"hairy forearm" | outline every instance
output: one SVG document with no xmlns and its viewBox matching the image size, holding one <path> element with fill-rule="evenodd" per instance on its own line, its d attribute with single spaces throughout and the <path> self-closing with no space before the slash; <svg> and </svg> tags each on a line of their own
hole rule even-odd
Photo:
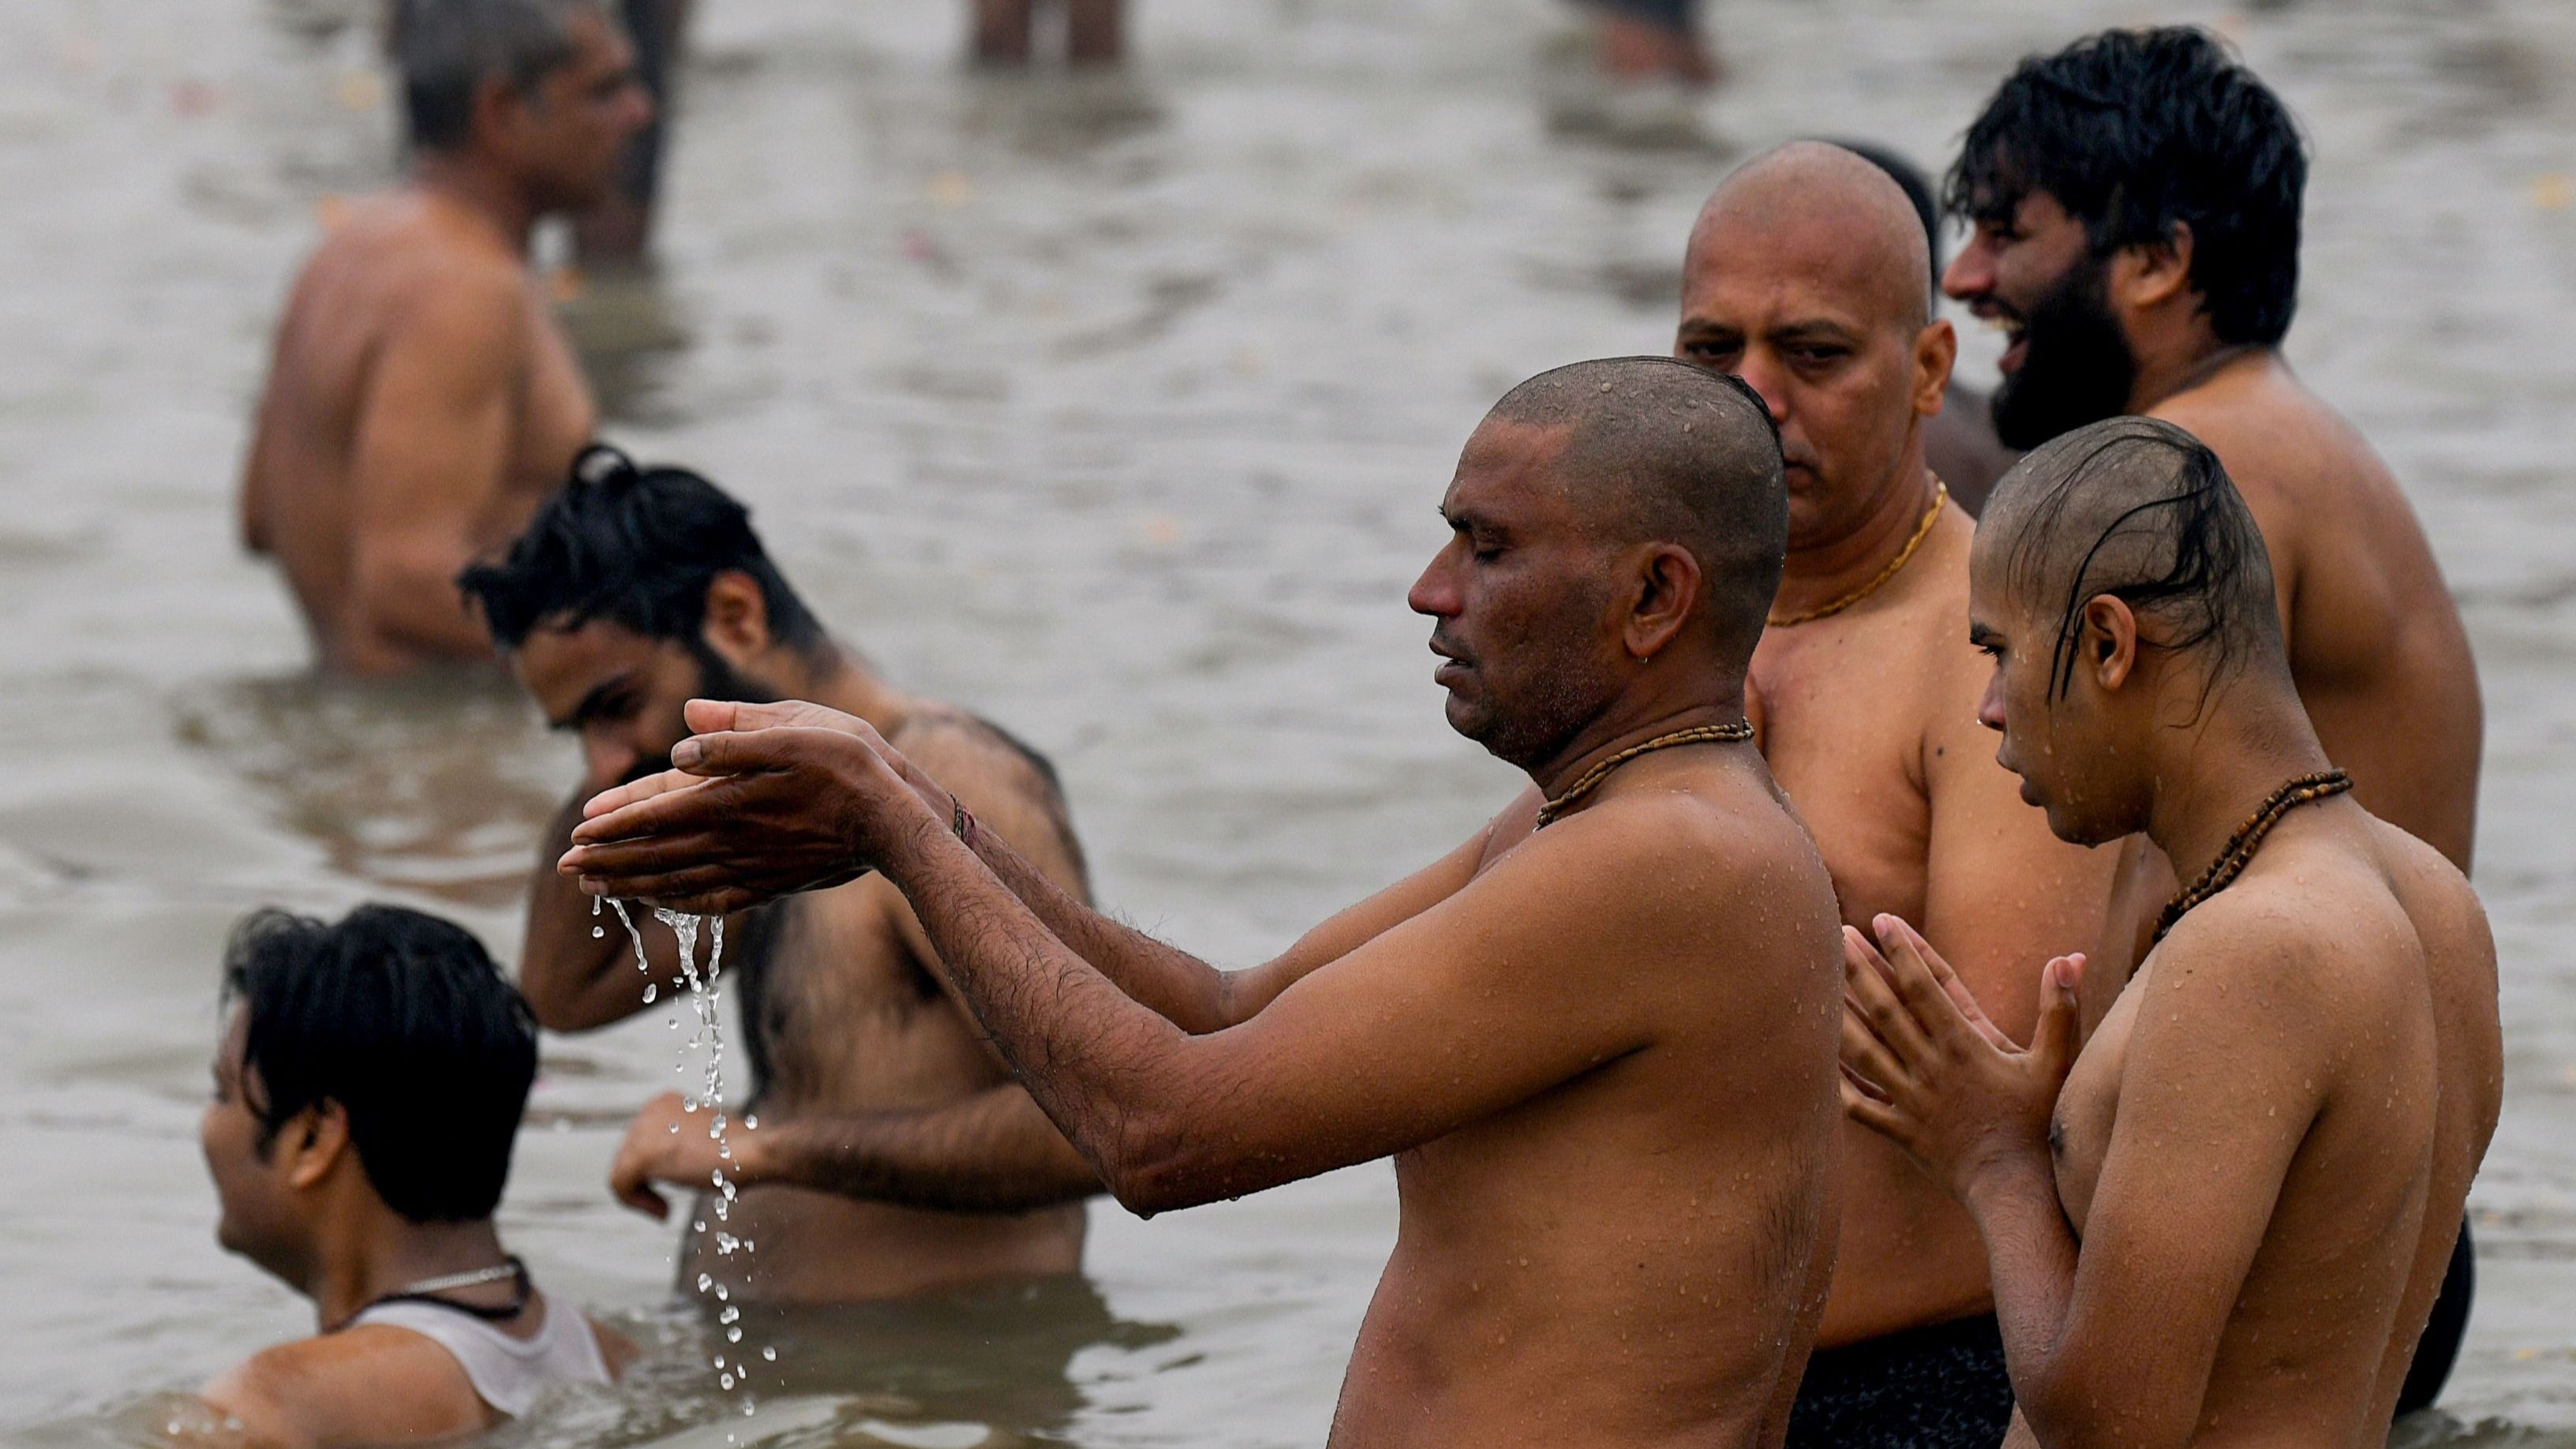
<svg viewBox="0 0 2576 1449">
<path fill-rule="evenodd" d="M 979 828 L 971 831 L 974 854 L 1058 941 L 1133 998 L 1190 1034 L 1206 1034 L 1235 1023 L 1229 1000 L 1229 974 L 1194 956 L 1098 912 L 1043 873 L 994 832 Z"/>
<path fill-rule="evenodd" d="M 1986 1247 L 1996 1312 L 2016 1400 L 2041 1444 L 2060 1446 L 2089 1442 L 2088 1406 L 2078 1403 L 2072 1416 L 2064 1411 L 2065 1389 L 2073 1377 L 2064 1352 L 2068 1310 L 2072 1298 L 2079 1245 L 2060 1204 L 2052 1165 L 2044 1149 L 1996 1164 L 1978 1175 L 1966 1198 Z"/>
<path fill-rule="evenodd" d="M 583 891 L 578 879 L 563 875 L 554 864 L 569 846 L 571 829 L 582 819 L 582 805 L 596 791 L 585 782 L 550 823 L 532 875 L 520 967 L 520 989 L 541 1025 L 556 1031 L 586 1031 L 621 1020 L 643 1008 L 642 989 L 650 981 L 669 991 L 678 978 L 675 946 L 667 932 L 643 931 L 651 974 L 636 969 L 633 941 L 612 910 L 604 905 L 593 915 L 596 898 Z M 639 906 L 629 906 L 630 912 L 646 915 Z"/>
<path fill-rule="evenodd" d="M 1003 879 L 937 821 L 924 816 L 903 829 L 878 865 L 902 889 L 936 949 L 940 969 L 1032 1096 L 1124 1205 L 1144 1214 L 1219 1195 L 1177 1184 L 1175 1148 L 1190 1135 L 1178 1129 L 1196 1096 L 1182 1062 L 1190 1039 L 1172 1019 L 1137 998 L 1057 936 Z M 1113 954 L 1126 943 L 1116 931 L 1091 934 Z"/>
<path fill-rule="evenodd" d="M 1022 1088 L 1006 1084 L 938 1108 L 815 1116 L 768 1124 L 738 1138 L 744 1181 L 791 1184 L 851 1198 L 928 1210 L 1005 1213 L 1025 1212 L 1083 1199 L 1101 1190 L 1099 1178 Z"/>
</svg>

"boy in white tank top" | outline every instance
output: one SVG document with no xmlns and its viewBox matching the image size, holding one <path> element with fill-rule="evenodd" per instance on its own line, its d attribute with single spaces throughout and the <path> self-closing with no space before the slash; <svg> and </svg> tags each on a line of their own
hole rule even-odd
<svg viewBox="0 0 2576 1449">
<path fill-rule="evenodd" d="M 202 1397 L 255 1444 L 359 1447 L 471 1433 L 527 1411 L 553 1384 L 610 1384 L 637 1352 L 628 1341 L 537 1291 L 524 1264 L 504 1251 L 492 1221 L 537 1060 L 534 1020 L 478 942 L 461 928 L 422 913 L 371 904 L 335 924 L 263 910 L 237 928 L 227 952 L 223 993 L 230 1008 L 200 1137 L 222 1209 L 218 1240 L 314 1300 L 319 1333 L 262 1351 L 207 1385 Z"/>
</svg>

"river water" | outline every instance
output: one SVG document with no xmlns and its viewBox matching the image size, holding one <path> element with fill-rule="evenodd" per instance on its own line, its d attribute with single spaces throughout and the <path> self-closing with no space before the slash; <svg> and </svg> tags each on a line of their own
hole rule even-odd
<svg viewBox="0 0 2576 1449">
<path fill-rule="evenodd" d="M 1686 223 L 1729 154 L 1806 132 L 1876 138 L 1936 164 L 2013 56 L 2158 7 L 2101 0 L 1728 0 L 1716 14 L 1736 71 L 1701 150 L 1625 151 L 1550 131 L 1562 14 L 1542 0 L 1138 0 L 1133 78 L 1082 84 L 961 74 L 950 6 L 703 0 L 653 281 L 564 289 L 620 442 L 704 469 L 754 503 L 776 554 L 825 615 L 902 683 L 972 704 L 1034 740 L 1061 764 L 1108 903 L 1211 958 L 1243 964 L 1472 830 L 1514 782 L 1445 729 L 1405 586 L 1443 534 L 1431 506 L 1481 409 L 1518 377 L 1581 356 L 1663 350 Z M 195 1152 L 222 931 L 257 903 L 332 912 L 380 896 L 450 911 L 508 957 L 534 832 L 575 761 L 503 692 L 316 684 L 281 586 L 233 546 L 232 481 L 275 307 L 334 199 L 384 182 L 394 148 L 362 0 L 12 0 L 0 17 L 0 357 L 0 605 L 15 620 L 0 660 L 17 752 L 0 780 L 0 1438 L 57 1445 L 150 1443 L 169 1398 L 257 1345 L 310 1329 L 302 1303 L 212 1244 L 213 1201 Z M 2423 512 L 2480 652 L 2491 722 L 2478 871 L 2502 951 L 2510 1093 L 2475 1199 L 2484 1289 L 2444 1419 L 2408 1426 L 2406 1441 L 2576 1445 L 2576 871 L 2564 822 L 2576 808 L 2576 546 L 2562 421 L 2576 406 L 2576 9 L 2554 0 L 2318 0 L 2156 14 L 2219 23 L 2300 111 L 2317 145 L 2296 364 L 2386 452 Z M 752 1327 L 782 1358 L 753 1418 L 714 1387 L 706 1328 L 669 1293 L 669 1234 L 611 1203 L 601 1183 L 626 1110 L 674 1079 L 671 1034 L 653 1012 L 609 1033 L 549 1041 L 503 1224 L 544 1280 L 656 1345 L 631 1393 L 574 1400 L 504 1436 L 525 1443 L 1289 1446 L 1319 1442 L 1364 1298 L 1392 1239 L 1391 1179 L 1366 1168 L 1149 1224 L 1097 1205 L 1087 1279 Z M 1971 329 L 1964 372 L 1988 380 L 1996 345 Z"/>
</svg>

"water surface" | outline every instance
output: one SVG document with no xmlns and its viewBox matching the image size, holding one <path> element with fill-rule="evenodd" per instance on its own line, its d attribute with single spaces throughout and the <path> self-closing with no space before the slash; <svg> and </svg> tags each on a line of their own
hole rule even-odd
<svg viewBox="0 0 2576 1449">
<path fill-rule="evenodd" d="M 572 309 L 623 444 L 703 468 L 753 502 L 785 567 L 829 619 L 900 681 L 989 711 L 1060 762 L 1108 903 L 1213 959 L 1242 964 L 1457 840 L 1512 791 L 1509 775 L 1446 732 L 1405 587 L 1444 534 L 1431 509 L 1468 428 L 1510 382 L 1573 357 L 1666 349 L 1682 236 L 1724 153 L 1616 151 L 1548 130 L 1547 42 L 1568 22 L 1543 0 L 1140 0 L 1133 79 L 1080 85 L 960 74 L 950 6 L 715 0 L 701 6 L 655 279 L 583 288 Z M 0 1436 L 79 1446 L 147 1439 L 174 1391 L 311 1322 L 299 1300 L 218 1250 L 196 1147 L 221 932 L 255 903 L 328 911 L 382 896 L 457 914 L 507 959 L 537 824 L 573 776 L 574 756 L 509 695 L 444 683 L 356 689 L 301 678 L 304 643 L 280 585 L 233 546 L 231 483 L 278 298 L 333 202 L 387 178 L 392 139 L 361 0 L 17 0 L 0 29 L 0 321 L 19 345 L 0 355 L 0 602 L 14 622 L 0 660 L 16 758 L 0 780 L 0 987 L 14 1018 L 0 1061 Z M 2502 950 L 2511 1091 L 2476 1199 L 2484 1289 L 2447 1410 L 2407 1442 L 2576 1443 L 2576 985 L 2566 821 L 2576 810 L 2576 550 L 2563 419 L 2576 412 L 2576 12 L 2551 0 L 2318 0 L 2250 9 L 1990 0 L 1732 0 L 1716 9 L 1738 78 L 1708 119 L 1738 151 L 1806 132 L 1877 138 L 1937 163 L 2010 58 L 2094 24 L 2158 16 L 2219 21 L 2290 99 L 2318 147 L 2295 364 L 2373 437 L 2410 488 L 2468 613 L 2491 712 L 2478 872 Z M 505 1436 L 521 1443 L 1287 1446 L 1316 1443 L 1393 1223 L 1390 1177 L 1377 1167 L 1147 1224 L 1096 1206 L 1088 1278 L 753 1326 L 785 1377 L 748 1421 L 715 1388 L 704 1327 L 669 1298 L 668 1233 L 611 1203 L 601 1183 L 626 1110 L 675 1079 L 669 1031 L 652 1011 L 609 1033 L 550 1041 L 503 1223 L 549 1286 L 613 1315 L 658 1348 L 633 1394 L 572 1402 Z M 1972 329 L 1964 369 L 1982 383 L 1996 346 Z"/>
</svg>

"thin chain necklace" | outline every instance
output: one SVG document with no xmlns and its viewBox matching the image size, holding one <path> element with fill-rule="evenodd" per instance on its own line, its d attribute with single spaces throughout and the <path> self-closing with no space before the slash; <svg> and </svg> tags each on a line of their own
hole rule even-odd
<svg viewBox="0 0 2576 1449">
<path fill-rule="evenodd" d="M 2177 895 L 2161 912 L 2150 944 L 2160 942 L 2185 914 L 2231 884 L 2250 863 L 2266 836 L 2292 808 L 2349 791 L 2354 785 L 2347 771 L 2332 768 L 2290 780 L 2272 792 L 2237 830 L 2195 883 Z"/>
<path fill-rule="evenodd" d="M 513 1254 L 495 1266 L 416 1281 L 373 1299 L 326 1332 L 336 1332 L 371 1309 L 397 1303 L 422 1303 L 494 1322 L 508 1321 L 526 1310 L 534 1291 L 524 1262 Z M 458 1302 L 435 1295 L 504 1280 L 515 1280 L 516 1290 L 511 1301 L 501 1305 L 479 1305 Z"/>
<path fill-rule="evenodd" d="M 1935 476 L 1936 494 L 1905 545 L 1878 574 L 1858 588 L 1822 606 L 1787 616 L 1771 616 L 1766 619 L 1766 626 L 1776 628 L 1793 626 L 1832 616 L 1853 607 L 1873 594 L 1904 568 L 1928 536 L 1947 500 L 1947 484 Z"/>
<path fill-rule="evenodd" d="M 1704 742 L 1738 742 L 1752 739 L 1755 731 L 1748 721 L 1740 720 L 1728 724 L 1696 726 L 1658 736 L 1616 753 L 1591 767 L 1560 795 L 1541 803 L 1534 829 L 1544 828 L 1597 788 L 1618 767 L 1638 757 L 1661 749 Z"/>
</svg>

